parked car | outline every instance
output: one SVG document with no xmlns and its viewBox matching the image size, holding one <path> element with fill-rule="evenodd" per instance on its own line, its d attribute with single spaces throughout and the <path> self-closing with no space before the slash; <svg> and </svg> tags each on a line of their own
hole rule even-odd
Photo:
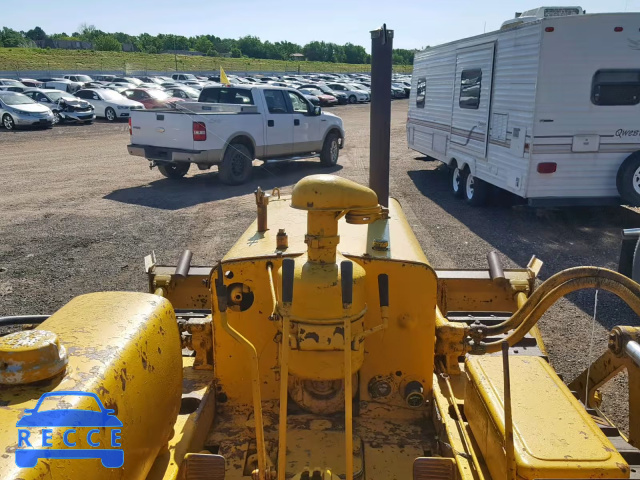
<svg viewBox="0 0 640 480">
<path fill-rule="evenodd" d="M 177 98 L 181 98 L 188 101 L 197 101 L 200 95 L 200 91 L 190 87 L 185 85 L 181 86 L 178 86 L 166 88 L 165 91 L 171 96 Z"/>
<path fill-rule="evenodd" d="M 128 89 L 137 88 L 137 84 L 135 84 L 127 82 L 113 82 L 106 85 L 104 87 L 116 90 L 115 89 L 119 88 L 117 91 L 120 93 L 125 90 Z"/>
<path fill-rule="evenodd" d="M 53 124 L 69 121 L 80 123 L 91 123 L 95 118 L 94 107 L 88 102 L 78 98 L 69 93 L 58 90 L 46 89 L 27 89 L 24 94 L 37 102 L 49 107 L 53 113 L 54 117 Z"/>
<path fill-rule="evenodd" d="M 48 88 L 60 90 L 68 92 L 73 93 L 83 87 L 82 83 L 60 78 L 43 78 L 38 80 L 43 83 L 42 88 Z"/>
<path fill-rule="evenodd" d="M 0 91 L 0 119 L 4 127 L 8 130 L 13 130 L 19 126 L 42 126 L 49 127 L 53 125 L 53 113 L 49 108 L 34 101 L 27 96 L 21 93 L 5 91 Z"/>
<path fill-rule="evenodd" d="M 198 80 L 195 75 L 191 74 L 183 73 L 176 73 L 171 75 L 171 79 L 176 82 L 183 83 L 186 81 L 196 81 Z"/>
<path fill-rule="evenodd" d="M 40 88 L 44 85 L 39 81 L 35 79 L 25 78 L 20 78 L 19 81 L 24 85 L 27 87 L 32 88 Z"/>
<path fill-rule="evenodd" d="M 335 96 L 326 94 L 320 90 L 316 88 L 299 88 L 299 91 L 303 93 L 305 96 L 310 95 L 314 96 L 319 100 L 319 105 L 324 106 L 332 106 L 337 104 L 339 102 Z"/>
<path fill-rule="evenodd" d="M 128 89 L 122 92 L 122 95 L 129 99 L 142 103 L 146 109 L 150 109 L 167 108 L 173 106 L 178 102 L 184 101 L 184 99 L 170 96 L 166 91 L 151 89 L 133 88 L 135 89 Z"/>
<path fill-rule="evenodd" d="M 201 91 L 204 86 L 204 83 L 200 82 L 199 80 L 195 80 L 191 81 L 192 80 L 188 80 L 183 82 L 182 83 L 182 84 Z"/>
<path fill-rule="evenodd" d="M 7 86 L 22 87 L 26 86 L 24 84 L 17 80 L 11 79 L 1 79 L 0 77 L 0 86 Z"/>
<path fill-rule="evenodd" d="M 314 95 L 305 93 L 298 90 L 312 105 L 316 106 L 320 106 L 320 101 L 318 97 Z"/>
<path fill-rule="evenodd" d="M 131 110 L 144 109 L 144 105 L 140 102 L 129 100 L 122 95 L 110 89 L 83 89 L 75 93 L 75 96 L 89 102 L 94 108 L 96 116 L 105 118 L 109 121 L 113 121 L 119 118 L 129 118 Z"/>
<path fill-rule="evenodd" d="M 366 102 L 370 101 L 370 95 L 366 92 L 355 87 L 349 84 L 335 83 L 327 83 L 326 85 L 333 90 L 345 93 L 347 96 L 349 103 L 353 104 L 361 102 Z"/>
<path fill-rule="evenodd" d="M 30 87 L 22 86 L 18 86 L 0 85 L 0 91 L 9 91 L 13 92 L 22 93 L 27 89 Z"/>
<path fill-rule="evenodd" d="M 391 91 L 391 95 L 392 99 L 402 98 L 406 98 L 406 94 L 404 88 L 399 87 L 392 84 Z"/>
<path fill-rule="evenodd" d="M 112 83 L 124 83 L 133 84 L 134 86 L 138 86 L 143 83 L 145 83 L 136 78 L 130 77 L 116 77 L 111 80 Z"/>
<path fill-rule="evenodd" d="M 340 149 L 343 145 L 344 133 L 342 119 L 330 113 L 323 113 L 320 107 L 314 107 L 296 90 L 268 85 L 252 86 L 230 86 L 204 87 L 198 103 L 188 103 L 189 111 L 172 111 L 170 115 L 160 115 L 156 112 L 134 111 L 131 120 L 131 143 L 128 147 L 129 154 L 147 159 L 165 176 L 176 179 L 183 177 L 188 172 L 191 163 L 196 163 L 201 170 L 217 164 L 221 183 L 235 185 L 245 183 L 251 176 L 253 159 L 269 160 L 274 159 L 288 159 L 319 154 L 321 165 L 329 167 L 336 165 Z"/>
<path fill-rule="evenodd" d="M 348 95 L 344 92 L 338 92 L 333 90 L 323 83 L 317 84 L 304 84 L 299 88 L 308 88 L 317 89 L 321 91 L 325 94 L 330 95 L 336 98 L 338 102 L 338 104 L 343 105 L 349 103 Z"/>
<path fill-rule="evenodd" d="M 93 79 L 96 81 L 112 82 L 116 77 L 115 75 L 109 74 L 102 74 L 98 75 L 93 75 Z"/>
<path fill-rule="evenodd" d="M 411 89 L 411 84 L 408 82 L 400 81 L 402 82 L 396 82 L 392 83 L 392 86 L 403 89 L 405 94 L 405 98 L 409 98 Z"/>
<path fill-rule="evenodd" d="M 86 75 L 74 74 L 70 74 L 72 75 L 63 75 L 63 78 L 71 81 L 80 83 L 85 84 L 93 81 L 93 80 L 90 76 Z"/>
<path fill-rule="evenodd" d="M 108 84 L 103 87 L 103 88 L 111 90 L 116 92 L 120 94 L 121 93 L 126 90 L 130 88 L 134 88 L 135 87 L 127 86 L 123 86 L 115 84 Z M 90 88 L 94 88 L 96 87 L 92 87 Z"/>
<path fill-rule="evenodd" d="M 160 78 L 155 76 L 139 76 L 135 78 L 137 78 L 143 82 L 146 83 L 152 83 L 160 85 L 164 81 Z"/>
</svg>

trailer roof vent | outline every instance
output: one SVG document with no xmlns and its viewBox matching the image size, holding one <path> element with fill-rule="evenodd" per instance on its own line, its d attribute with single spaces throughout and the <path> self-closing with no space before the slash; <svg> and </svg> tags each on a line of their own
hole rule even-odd
<svg viewBox="0 0 640 480">
<path fill-rule="evenodd" d="M 569 6 L 567 7 L 540 7 L 523 12 L 516 16 L 516 18 L 510 19 L 504 22 L 501 26 L 500 30 L 504 30 L 512 28 L 525 23 L 531 22 L 545 18 L 578 15 L 584 14 L 585 12 L 580 6 Z"/>
</svg>

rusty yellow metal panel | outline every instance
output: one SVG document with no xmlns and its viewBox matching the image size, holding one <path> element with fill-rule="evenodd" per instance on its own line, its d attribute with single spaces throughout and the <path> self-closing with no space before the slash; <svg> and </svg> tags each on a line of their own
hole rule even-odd
<svg viewBox="0 0 640 480">
<path fill-rule="evenodd" d="M 428 261 L 403 213 L 400 203 L 394 199 L 390 199 L 389 220 L 379 220 L 369 225 L 347 224 L 344 218 L 339 221 L 338 228 L 340 239 L 337 250 L 345 256 L 366 256 L 370 258 L 397 260 L 426 264 Z M 223 258 L 223 262 L 235 260 L 281 255 L 288 256 L 297 256 L 307 251 L 307 246 L 304 242 L 307 229 L 307 211 L 291 208 L 290 197 L 283 196 L 280 200 L 270 200 L 268 213 L 270 229 L 264 232 L 257 232 L 257 221 L 253 222 Z M 288 249 L 277 251 L 276 237 L 279 229 L 285 229 L 288 236 Z M 377 250 L 373 248 L 374 240 L 385 238 L 389 241 L 389 250 Z"/>
<path fill-rule="evenodd" d="M 138 293 L 108 292 L 83 295 L 75 298 L 39 326 L 37 330 L 53 332 L 68 352 L 68 364 L 65 371 L 50 379 L 33 384 L 5 386 L 0 390 L 0 442 L 5 450 L 0 457 L 0 479 L 15 479 L 56 478 L 68 480 L 79 479 L 141 479 L 145 477 L 160 450 L 167 445 L 180 407 L 182 372 L 180 340 L 173 308 L 169 302 L 154 295 Z M 121 442 L 125 461 L 121 468 L 104 468 L 99 459 L 67 460 L 39 460 L 35 468 L 21 469 L 15 465 L 14 455 L 18 442 L 16 422 L 23 416 L 25 409 L 33 408 L 43 392 L 78 391 L 96 393 L 106 408 L 111 409 L 122 423 Z M 71 397 L 68 404 L 61 400 L 58 408 L 96 409 L 92 397 Z M 77 427 L 77 448 L 90 448 L 86 439 L 88 427 Z M 52 448 L 63 448 L 62 428 L 52 427 Z M 91 438 L 103 445 L 110 445 L 109 431 L 103 428 Z M 42 437 L 41 430 L 32 429 L 32 446 L 40 445 Z"/>
<path fill-rule="evenodd" d="M 515 453 L 518 477 L 528 480 L 540 478 L 628 478 L 630 473 L 628 465 L 546 361 L 539 357 L 511 356 L 510 361 Z M 504 451 L 504 418 L 502 358 L 498 356 L 468 357 L 466 368 L 469 383 L 466 390 L 465 413 L 475 439 L 493 478 L 506 478 L 506 463 Z"/>
</svg>

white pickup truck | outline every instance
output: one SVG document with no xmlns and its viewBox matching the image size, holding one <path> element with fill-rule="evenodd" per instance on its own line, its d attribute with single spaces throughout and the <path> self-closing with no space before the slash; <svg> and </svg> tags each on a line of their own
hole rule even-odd
<svg viewBox="0 0 640 480">
<path fill-rule="evenodd" d="M 131 142 L 128 148 L 129 154 L 145 158 L 165 176 L 174 179 L 183 177 L 194 162 L 202 171 L 218 164 L 219 178 L 223 183 L 233 185 L 242 184 L 250 178 L 254 158 L 265 161 L 319 156 L 322 166 L 334 166 L 344 142 L 344 132 L 342 120 L 334 114 L 322 112 L 319 107 L 315 107 L 301 94 L 293 89 L 266 85 L 262 86 L 219 86 L 205 87 L 200 94 L 199 102 L 178 102 L 170 109 L 132 111 L 130 119 Z"/>
</svg>

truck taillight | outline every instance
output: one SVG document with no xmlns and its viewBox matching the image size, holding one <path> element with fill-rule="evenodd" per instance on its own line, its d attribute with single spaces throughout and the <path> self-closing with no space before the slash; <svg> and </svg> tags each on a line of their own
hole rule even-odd
<svg viewBox="0 0 640 480">
<path fill-rule="evenodd" d="M 129 134 L 132 135 L 132 121 L 130 116 L 128 121 L 129 129 Z"/>
<path fill-rule="evenodd" d="M 206 131 L 206 127 L 204 122 L 193 122 L 193 140 L 196 141 L 205 141 L 207 138 Z"/>
</svg>

